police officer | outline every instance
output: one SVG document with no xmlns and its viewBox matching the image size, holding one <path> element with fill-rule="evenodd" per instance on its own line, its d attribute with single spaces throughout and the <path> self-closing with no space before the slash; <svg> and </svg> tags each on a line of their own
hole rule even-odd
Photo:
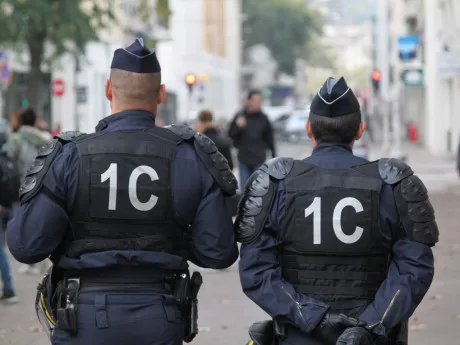
<svg viewBox="0 0 460 345">
<path fill-rule="evenodd" d="M 140 39 L 125 49 L 116 49 L 113 58 L 110 77 L 105 86 L 106 97 L 111 102 L 112 114 L 101 120 L 93 134 L 70 132 L 62 133 L 40 151 L 20 191 L 21 207 L 9 224 L 7 234 L 8 245 L 15 258 L 23 263 L 32 264 L 51 256 L 54 263 L 54 276 L 58 270 L 57 299 L 54 310 L 57 321 L 51 339 L 54 345 L 66 344 L 173 345 L 182 344 L 186 318 L 181 303 L 187 300 L 191 282 L 188 278 L 188 260 L 201 267 L 217 269 L 229 267 L 237 260 L 238 253 L 231 217 L 225 206 L 224 196 L 235 194 L 237 185 L 227 163 L 210 140 L 186 127 L 176 126 L 161 128 L 155 126 L 156 107 L 165 99 L 165 87 L 161 82 L 160 66 L 154 51 L 148 50 Z"/>
<path fill-rule="evenodd" d="M 312 101 L 310 117 L 305 127 L 314 147 L 312 155 L 306 159 L 277 158 L 269 161 L 252 175 L 245 191 L 235 224 L 238 240 L 242 242 L 240 253 L 240 278 L 245 294 L 270 315 L 275 323 L 255 325 L 251 330 L 254 334 L 265 329 L 273 329 L 281 344 L 336 345 L 407 345 L 407 321 L 423 298 L 431 284 L 434 272 L 432 248 L 438 240 L 438 231 L 433 210 L 422 182 L 405 163 L 394 159 L 381 159 L 371 163 L 352 154 L 353 143 L 360 138 L 364 130 L 358 101 L 344 79 L 329 78 Z M 254 339 L 258 344 L 266 340 Z"/>
</svg>

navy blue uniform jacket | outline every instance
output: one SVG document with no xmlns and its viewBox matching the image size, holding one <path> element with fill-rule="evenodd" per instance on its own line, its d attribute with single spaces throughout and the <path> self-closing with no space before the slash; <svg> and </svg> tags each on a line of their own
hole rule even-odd
<svg viewBox="0 0 460 345">
<path fill-rule="evenodd" d="M 181 224 L 192 224 L 193 232 L 189 247 L 189 260 L 201 267 L 218 269 L 227 267 L 234 263 L 239 255 L 232 226 L 232 218 L 225 205 L 223 193 L 214 181 L 211 175 L 198 156 L 191 144 L 183 142 L 178 147 L 174 164 L 172 180 L 174 206 Z M 68 228 L 69 216 L 73 210 L 77 189 L 79 169 L 79 160 L 75 145 L 68 142 L 57 156 L 44 178 L 43 185 L 60 200 L 65 200 L 65 207 L 59 205 L 44 193 L 40 193 L 30 201 L 22 205 L 8 224 L 7 233 L 7 242 L 11 252 L 18 261 L 29 264 L 39 262 L 47 258 L 63 240 Z M 85 254 L 78 259 L 73 259 L 63 256 L 59 259 L 58 265 L 63 268 L 76 270 L 88 268 L 100 268 L 133 263 L 148 267 L 153 274 L 157 271 L 170 271 L 181 270 L 189 266 L 181 257 L 158 252 L 134 251 L 125 250 Z M 141 111 L 125 111 L 104 118 L 96 127 L 96 131 L 143 131 L 156 125 L 152 113 Z"/>
<path fill-rule="evenodd" d="M 399 217 L 395 204 L 392 187 L 385 184 L 382 190 L 380 201 L 380 214 L 383 234 L 393 242 L 391 260 L 387 276 L 376 294 L 374 302 L 370 304 L 360 317 L 371 329 L 376 334 L 384 335 L 394 326 L 410 317 L 426 293 L 432 281 L 434 273 L 434 261 L 432 251 L 428 246 L 409 240 L 400 226 Z M 278 263 L 278 254 L 277 247 L 280 243 L 276 235 L 280 233 L 284 210 L 285 197 L 283 181 L 277 184 L 276 195 L 263 231 L 260 237 L 252 243 L 241 246 L 239 267 L 241 283 L 245 294 L 272 317 L 277 317 L 307 333 L 311 332 L 318 324 L 328 310 L 325 304 L 306 295 L 297 293 L 291 285 L 283 279 L 281 269 Z M 345 168 L 368 162 L 353 155 L 350 149 L 342 145 L 320 144 L 305 161 L 323 168 Z"/>
</svg>

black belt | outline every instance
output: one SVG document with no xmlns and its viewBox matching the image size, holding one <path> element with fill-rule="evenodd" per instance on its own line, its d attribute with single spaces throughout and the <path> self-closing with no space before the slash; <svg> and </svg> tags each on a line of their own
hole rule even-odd
<svg viewBox="0 0 460 345">
<path fill-rule="evenodd" d="M 96 281 L 82 277 L 80 280 L 80 285 L 79 292 L 104 291 L 144 291 L 157 290 L 166 293 L 170 294 L 174 292 L 174 284 L 169 282 L 161 281 L 163 282 L 104 282 Z"/>
</svg>

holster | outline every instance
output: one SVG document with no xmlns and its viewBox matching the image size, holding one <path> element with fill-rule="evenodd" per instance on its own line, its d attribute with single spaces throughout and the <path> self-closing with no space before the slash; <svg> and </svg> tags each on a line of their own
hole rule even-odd
<svg viewBox="0 0 460 345">
<path fill-rule="evenodd" d="M 66 278 L 58 284 L 58 300 L 56 312 L 56 317 L 58 324 L 59 328 L 68 332 L 74 336 L 77 332 L 77 325 L 78 298 L 79 292 L 80 282 L 79 278 Z"/>
<path fill-rule="evenodd" d="M 266 321 L 258 322 L 252 324 L 249 329 L 249 335 L 254 345 L 276 345 L 276 339 L 274 329 L 274 323 L 271 319 Z"/>
<path fill-rule="evenodd" d="M 408 321 L 406 320 L 393 328 L 389 336 L 390 341 L 389 342 L 390 345 L 408 345 Z"/>
<path fill-rule="evenodd" d="M 176 301 L 181 311 L 182 318 L 184 325 L 184 331 L 183 340 L 188 343 L 194 339 L 198 333 L 198 301 L 197 296 L 202 284 L 202 275 L 198 272 L 194 272 L 189 279 L 189 275 L 184 273 L 180 275 L 176 281 L 175 296 Z"/>
<path fill-rule="evenodd" d="M 50 338 L 56 323 L 57 295 L 57 287 L 59 280 L 61 280 L 63 276 L 63 271 L 56 266 L 52 266 L 47 272 L 37 287 L 37 292 L 35 302 L 35 310 L 39 321 L 42 327 Z"/>
</svg>

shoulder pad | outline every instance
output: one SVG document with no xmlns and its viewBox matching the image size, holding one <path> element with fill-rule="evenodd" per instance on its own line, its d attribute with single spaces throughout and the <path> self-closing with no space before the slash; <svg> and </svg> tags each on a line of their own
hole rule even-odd
<svg viewBox="0 0 460 345">
<path fill-rule="evenodd" d="M 180 125 L 174 124 L 172 125 L 166 126 L 164 127 L 180 137 L 184 140 L 189 140 L 193 138 L 196 132 L 188 126 L 184 125 Z"/>
<path fill-rule="evenodd" d="M 271 179 L 281 180 L 287 177 L 293 166 L 294 160 L 290 158 L 284 158 L 280 157 L 269 160 L 260 168 L 253 173 L 247 182 L 243 196 L 238 207 L 238 211 L 234 226 L 237 240 L 243 244 L 252 242 L 259 237 L 263 229 L 272 205 L 275 194 L 275 185 Z"/>
<path fill-rule="evenodd" d="M 55 138 L 59 139 L 65 142 L 69 142 L 74 140 L 86 134 L 78 131 L 65 131 L 67 132 L 63 132 L 57 135 Z"/>
<path fill-rule="evenodd" d="M 435 211 L 429 199 L 427 190 L 424 184 L 417 176 L 412 174 L 401 181 L 394 189 L 394 195 L 396 204 L 401 221 L 407 236 L 410 240 L 432 246 L 436 244 L 439 240 L 439 230 L 435 218 Z"/>
<path fill-rule="evenodd" d="M 378 168 L 380 176 L 385 183 L 391 185 L 396 184 L 405 178 L 414 174 L 411 168 L 407 164 L 400 160 L 391 158 L 391 159 L 387 158 L 383 158 L 378 161 Z"/>
<path fill-rule="evenodd" d="M 37 195 L 41 188 L 42 187 L 43 179 L 57 155 L 65 144 L 83 135 L 83 133 L 77 132 L 63 132 L 47 143 L 40 148 L 34 161 L 27 172 L 26 176 L 19 190 L 20 203 L 22 204 L 30 200 Z"/>
<path fill-rule="evenodd" d="M 277 157 L 271 159 L 264 163 L 261 169 L 268 173 L 272 177 L 279 180 L 284 179 L 291 171 L 293 167 L 294 163 L 294 158 Z"/>
<path fill-rule="evenodd" d="M 226 194 L 231 196 L 235 194 L 238 187 L 237 181 L 230 168 L 226 159 L 218 150 L 214 142 L 209 138 L 203 134 L 194 132 L 194 145 L 197 153 L 215 180 Z"/>
</svg>

